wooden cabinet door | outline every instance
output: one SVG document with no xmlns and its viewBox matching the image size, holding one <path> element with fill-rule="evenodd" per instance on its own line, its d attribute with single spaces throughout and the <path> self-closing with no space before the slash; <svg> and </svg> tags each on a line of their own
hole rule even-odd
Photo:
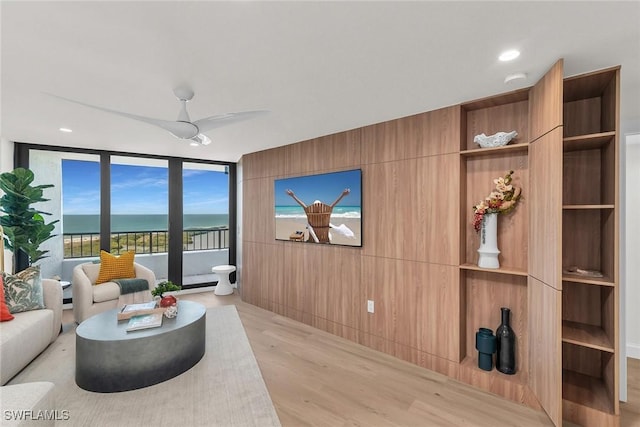
<svg viewBox="0 0 640 427">
<path fill-rule="evenodd" d="M 559 59 L 551 68 L 536 84 L 531 90 L 529 94 L 529 133 L 531 143 L 547 133 L 563 124 L 563 60 Z"/>
<path fill-rule="evenodd" d="M 525 195 L 530 214 L 529 225 L 528 299 L 529 315 L 529 382 L 531 390 L 556 426 L 562 425 L 562 264 L 562 154 L 563 63 L 560 59 L 531 90 L 529 95 L 529 126 L 530 132 L 529 163 L 529 194 Z"/>
</svg>

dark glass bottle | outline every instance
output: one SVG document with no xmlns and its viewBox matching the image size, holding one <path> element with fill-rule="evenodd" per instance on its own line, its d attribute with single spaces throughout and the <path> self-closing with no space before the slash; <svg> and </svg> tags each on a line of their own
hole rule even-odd
<svg viewBox="0 0 640 427">
<path fill-rule="evenodd" d="M 496 331 L 497 346 L 496 357 L 496 369 L 502 373 L 511 375 L 515 374 L 516 369 L 515 356 L 515 334 L 513 330 L 510 326 L 510 309 L 502 306 L 501 311 L 501 322 Z"/>
</svg>

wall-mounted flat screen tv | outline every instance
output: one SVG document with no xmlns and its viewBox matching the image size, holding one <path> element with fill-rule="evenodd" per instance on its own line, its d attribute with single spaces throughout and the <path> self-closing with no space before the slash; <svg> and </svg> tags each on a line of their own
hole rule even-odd
<svg viewBox="0 0 640 427">
<path fill-rule="evenodd" d="M 361 169 L 274 180 L 275 204 L 276 240 L 282 240 L 323 244 L 354 246 L 362 247 L 362 201 L 361 192 L 362 186 Z"/>
</svg>

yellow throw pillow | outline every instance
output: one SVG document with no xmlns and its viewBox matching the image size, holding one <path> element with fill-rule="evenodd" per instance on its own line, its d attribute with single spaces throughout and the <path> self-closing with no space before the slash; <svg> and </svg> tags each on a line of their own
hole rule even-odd
<svg viewBox="0 0 640 427">
<path fill-rule="evenodd" d="M 134 259 L 135 252 L 131 251 L 125 252 L 118 256 L 113 255 L 105 251 L 101 251 L 100 256 L 101 263 L 96 285 L 114 280 L 114 279 L 131 278 L 135 278 Z"/>
</svg>

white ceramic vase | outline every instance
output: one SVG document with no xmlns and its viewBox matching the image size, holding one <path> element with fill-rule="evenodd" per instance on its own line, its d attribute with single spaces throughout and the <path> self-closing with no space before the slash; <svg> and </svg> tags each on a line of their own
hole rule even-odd
<svg viewBox="0 0 640 427">
<path fill-rule="evenodd" d="M 478 266 L 482 268 L 495 269 L 500 267 L 498 256 L 500 252 L 497 246 L 497 223 L 498 213 L 488 213 L 483 216 L 483 221 L 480 234 L 480 246 L 477 251 L 479 252 Z"/>
</svg>

